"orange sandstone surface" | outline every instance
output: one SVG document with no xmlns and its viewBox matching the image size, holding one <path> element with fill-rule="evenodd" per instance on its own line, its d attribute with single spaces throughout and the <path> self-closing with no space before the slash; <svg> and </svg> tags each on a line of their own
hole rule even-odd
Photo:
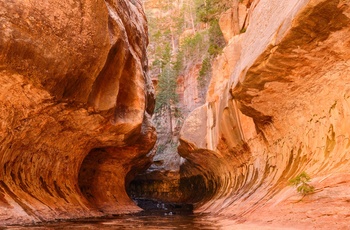
<svg viewBox="0 0 350 230">
<path fill-rule="evenodd" d="M 350 2 L 339 0 L 298 0 L 294 1 L 268 0 L 257 0 L 252 2 L 245 11 L 243 6 L 230 10 L 236 12 L 238 19 L 221 16 L 220 24 L 228 44 L 221 55 L 216 59 L 213 68 L 213 77 L 207 94 L 206 103 L 192 112 L 186 120 L 181 132 L 180 155 L 187 159 L 182 168 L 182 176 L 187 177 L 200 176 L 205 184 L 204 188 L 208 193 L 203 199 L 195 203 L 196 212 L 206 212 L 237 219 L 238 223 L 251 223 L 280 228 L 313 229 L 348 229 L 350 225 L 350 54 Z M 304 171 L 312 177 L 310 184 L 315 187 L 315 192 L 304 197 L 297 193 L 296 188 L 288 186 L 288 181 Z M 240 24 L 241 34 L 232 33 L 233 24 L 244 20 L 245 24 Z"/>
<path fill-rule="evenodd" d="M 221 17 L 220 24 L 228 44 L 221 55 L 217 57 L 213 65 L 213 74 L 204 105 L 194 110 L 187 118 L 181 131 L 179 153 L 183 158 L 179 176 L 164 175 L 165 191 L 173 192 L 170 198 L 154 190 L 160 197 L 172 202 L 193 203 L 197 213 L 208 213 L 233 220 L 238 227 L 251 226 L 264 226 L 268 229 L 347 229 L 350 225 L 350 132 L 350 4 L 348 0 L 244 0 L 236 4 Z M 154 108 L 153 86 L 147 72 L 147 25 L 141 2 L 122 0 L 82 0 L 78 1 L 38 0 L 0 0 L 0 203 L 0 225 L 28 223 L 60 219 L 67 219 L 133 212 L 140 210 L 127 195 L 126 188 L 132 179 L 151 164 L 151 150 L 156 140 L 155 131 L 149 120 Z M 305 170 L 311 177 L 315 192 L 303 197 L 287 182 Z M 174 181 L 166 184 L 167 179 Z"/>
<path fill-rule="evenodd" d="M 156 140 L 156 133 L 149 120 L 154 108 L 153 87 L 147 73 L 146 47 L 148 42 L 146 18 L 140 1 L 86 0 L 75 1 L 47 0 L 12 1 L 0 0 L 0 169 L 0 224 L 37 222 L 58 219 L 89 217 L 120 213 L 132 212 L 141 210 L 131 200 L 126 193 L 125 186 L 138 171 L 147 168 L 151 161 L 149 154 Z"/>
</svg>

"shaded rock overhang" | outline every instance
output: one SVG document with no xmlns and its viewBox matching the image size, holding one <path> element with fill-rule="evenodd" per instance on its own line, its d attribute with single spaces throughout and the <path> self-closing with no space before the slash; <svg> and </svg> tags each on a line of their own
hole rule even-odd
<svg viewBox="0 0 350 230">
<path fill-rule="evenodd" d="M 130 200 L 125 191 L 125 187 L 137 172 L 147 168 L 151 160 L 149 153 L 156 140 L 155 130 L 149 120 L 154 108 L 154 90 L 147 72 L 146 48 L 148 43 L 146 20 L 141 1 L 105 0 L 88 0 L 72 1 L 50 0 L 28 1 L 14 0 L 9 1 L 1 0 L 0 5 L 0 133 L 0 224 L 25 223 L 60 219 L 88 217 L 131 212 L 141 210 Z"/>
</svg>

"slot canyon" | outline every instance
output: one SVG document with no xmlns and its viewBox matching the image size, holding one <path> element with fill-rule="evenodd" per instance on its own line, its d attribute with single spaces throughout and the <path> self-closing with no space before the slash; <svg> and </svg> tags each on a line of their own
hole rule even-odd
<svg viewBox="0 0 350 230">
<path fill-rule="evenodd" d="M 136 204 L 143 200 L 189 208 L 191 212 L 229 220 L 238 225 L 243 224 L 270 229 L 348 229 L 350 224 L 350 0 L 233 0 L 231 6 L 221 14 L 218 22 L 226 45 L 211 61 L 211 77 L 203 95 L 194 88 L 200 67 L 195 65 L 189 67 L 191 78 L 184 76 L 177 79 L 177 93 L 183 94 L 180 99 L 188 108 L 178 131 L 176 151 L 168 163 L 159 160 L 155 149 L 162 147 L 157 141 L 157 129 L 153 119 L 156 108 L 157 83 L 150 74 L 148 53 L 150 21 L 146 16 L 145 7 L 158 1 L 123 0 L 0 0 L 0 226 L 23 225 L 62 220 L 94 218 L 140 212 L 144 207 Z M 303 172 L 308 173 L 314 191 L 303 195 L 289 182 Z M 162 138 L 158 131 L 158 140 Z"/>
</svg>

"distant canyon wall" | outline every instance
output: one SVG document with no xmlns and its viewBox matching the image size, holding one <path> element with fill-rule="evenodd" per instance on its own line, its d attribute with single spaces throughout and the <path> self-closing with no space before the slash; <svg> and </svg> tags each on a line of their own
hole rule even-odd
<svg viewBox="0 0 350 230">
<path fill-rule="evenodd" d="M 147 72 L 147 65 L 146 49 L 148 41 L 146 20 L 141 1 L 107 0 L 89 0 L 69 1 L 55 0 L 23 1 L 19 0 L 9 1 L 1 0 L 0 5 L 0 112 L 0 224 L 23 223 L 61 219 L 100 216 L 141 210 L 130 200 L 125 191 L 125 186 L 137 172 L 148 167 L 151 161 L 148 153 L 155 143 L 156 137 L 155 131 L 149 120 L 154 108 L 154 94 L 152 84 Z"/>
<path fill-rule="evenodd" d="M 246 1 L 245 6 L 231 9 L 239 19 L 225 16 L 220 22 L 228 44 L 221 55 L 215 61 L 213 67 L 213 75 L 206 98 L 206 104 L 193 111 L 186 120 L 181 132 L 179 152 L 187 161 L 181 168 L 182 178 L 201 178 L 193 197 L 203 197 L 195 202 L 197 212 L 208 212 L 265 221 L 280 214 L 280 219 L 275 222 L 283 225 L 282 217 L 296 224 L 309 223 L 327 224 L 327 215 L 320 210 L 334 210 L 332 215 L 343 221 L 348 221 L 349 211 L 344 211 L 349 197 L 350 135 L 350 5 L 348 1 L 334 0 L 299 0 L 295 1 L 267 0 Z M 309 196 L 308 204 L 297 203 L 290 208 L 290 199 L 298 197 L 296 189 L 288 186 L 288 181 L 304 171 L 310 175 L 317 192 Z M 241 33 L 235 34 L 232 30 L 233 25 L 243 19 L 245 23 L 239 25 Z M 312 212 L 308 219 L 304 214 Z"/>
</svg>

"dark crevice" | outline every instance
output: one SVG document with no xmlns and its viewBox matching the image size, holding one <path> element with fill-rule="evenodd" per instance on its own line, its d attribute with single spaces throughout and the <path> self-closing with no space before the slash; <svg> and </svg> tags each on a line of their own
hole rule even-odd
<svg viewBox="0 0 350 230">
<path fill-rule="evenodd" d="M 55 197 L 54 196 L 49 189 L 47 184 L 43 179 L 41 175 L 39 179 L 42 189 L 43 188 L 45 192 L 47 192 L 51 197 Z"/>
<path fill-rule="evenodd" d="M 93 190 L 95 179 L 98 175 L 99 165 L 103 163 L 104 159 L 106 159 L 106 158 L 108 154 L 102 149 L 101 149 L 95 148 L 97 149 L 92 149 L 88 155 L 87 155 L 82 163 L 79 173 L 78 180 L 78 182 L 80 190 L 87 200 L 92 204 L 94 204 L 95 195 Z"/>
<path fill-rule="evenodd" d="M 130 182 L 126 188 L 128 194 L 135 202 L 135 203 L 145 211 L 178 214 L 184 214 L 192 213 L 194 208 L 199 204 L 203 204 L 213 198 L 217 191 L 220 186 L 218 178 L 214 179 L 211 175 L 204 173 L 203 169 L 198 169 L 199 165 L 194 165 L 187 163 L 182 165 L 180 171 L 176 172 L 164 171 L 149 171 L 138 175 Z M 199 174 L 193 174 L 193 170 Z"/>
<path fill-rule="evenodd" d="M 54 182 L 54 186 L 56 191 L 59 196 L 60 197 L 64 199 L 67 203 L 69 203 L 67 199 L 66 198 L 65 194 L 64 193 L 59 186 L 55 180 Z"/>
</svg>

